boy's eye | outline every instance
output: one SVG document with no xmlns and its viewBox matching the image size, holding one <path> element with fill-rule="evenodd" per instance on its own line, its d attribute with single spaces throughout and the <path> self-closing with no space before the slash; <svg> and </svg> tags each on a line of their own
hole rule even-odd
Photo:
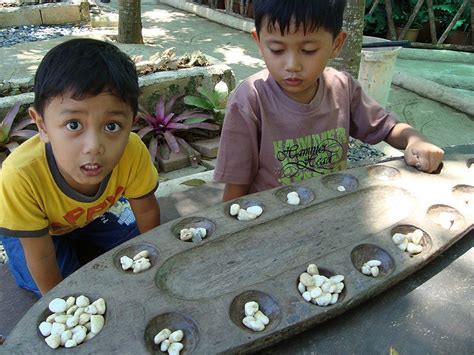
<svg viewBox="0 0 474 355">
<path fill-rule="evenodd" d="M 283 53 L 283 49 L 275 49 L 269 48 L 270 51 L 274 54 L 281 54 Z"/>
<path fill-rule="evenodd" d="M 71 131 L 76 131 L 81 129 L 82 127 L 80 123 L 76 121 L 71 121 L 66 124 L 67 129 Z"/>
<path fill-rule="evenodd" d="M 107 123 L 105 127 L 106 131 L 111 132 L 116 132 L 121 129 L 120 125 L 114 122 L 109 122 L 111 123 Z"/>
<path fill-rule="evenodd" d="M 306 49 L 301 50 L 304 52 L 302 53 L 308 54 L 312 54 L 316 53 L 317 50 L 315 49 L 310 49 L 312 50 Z"/>
</svg>

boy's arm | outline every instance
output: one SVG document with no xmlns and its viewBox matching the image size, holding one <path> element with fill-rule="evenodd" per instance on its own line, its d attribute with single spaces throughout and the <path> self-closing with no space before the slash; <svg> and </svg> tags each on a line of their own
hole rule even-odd
<svg viewBox="0 0 474 355">
<path fill-rule="evenodd" d="M 42 237 L 27 238 L 19 238 L 23 248 L 28 268 L 36 284 L 43 295 L 58 284 L 63 279 L 57 262 L 55 248 L 51 236 L 47 235 Z"/>
<path fill-rule="evenodd" d="M 225 186 L 223 196 L 223 202 L 231 200 L 248 194 L 250 186 L 251 185 L 244 185 L 232 184 L 226 183 Z"/>
<path fill-rule="evenodd" d="M 156 198 L 153 193 L 148 196 L 143 198 L 133 199 L 129 199 L 129 202 L 136 219 L 137 226 L 140 232 L 143 233 L 156 227 L 160 225 L 160 210 L 158 202 Z"/>
<path fill-rule="evenodd" d="M 397 123 L 392 129 L 385 139 L 387 143 L 396 148 L 405 150 L 404 157 L 407 164 L 415 167 L 420 170 L 427 172 L 432 172 L 437 170 L 444 156 L 444 151 L 431 143 L 422 134 L 406 123 Z"/>
</svg>

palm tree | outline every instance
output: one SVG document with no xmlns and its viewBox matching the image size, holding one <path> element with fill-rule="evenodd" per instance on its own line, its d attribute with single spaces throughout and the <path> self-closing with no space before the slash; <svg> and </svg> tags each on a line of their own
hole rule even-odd
<svg viewBox="0 0 474 355">
<path fill-rule="evenodd" d="M 142 32 L 141 11 L 141 0 L 119 0 L 119 15 L 118 36 L 117 41 L 120 43 L 126 43 L 143 44 Z"/>
<path fill-rule="evenodd" d="M 348 35 L 346 42 L 338 58 L 332 61 L 331 65 L 337 69 L 347 71 L 357 79 L 358 75 L 361 55 L 364 21 L 365 5 L 365 0 L 348 0 L 344 18 L 344 30 L 347 31 Z"/>
</svg>

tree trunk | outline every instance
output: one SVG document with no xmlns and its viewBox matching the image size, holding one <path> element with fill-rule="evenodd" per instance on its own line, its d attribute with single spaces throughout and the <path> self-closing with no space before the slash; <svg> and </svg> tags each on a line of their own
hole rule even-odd
<svg viewBox="0 0 474 355">
<path fill-rule="evenodd" d="M 118 36 L 117 41 L 120 43 L 125 43 L 142 44 L 143 42 L 142 34 L 141 11 L 141 0 L 132 0 L 128 1 L 124 0 L 119 0 L 119 15 Z"/>
<path fill-rule="evenodd" d="M 360 65 L 362 44 L 364 22 L 365 4 L 365 0 L 349 0 L 345 12 L 343 30 L 347 32 L 348 36 L 345 44 L 338 58 L 331 61 L 331 65 L 337 69 L 346 71 L 348 72 L 357 79 Z"/>
<path fill-rule="evenodd" d="M 474 47 L 474 0 L 471 0 L 471 25 L 470 29 L 471 33 L 471 43 Z"/>
</svg>

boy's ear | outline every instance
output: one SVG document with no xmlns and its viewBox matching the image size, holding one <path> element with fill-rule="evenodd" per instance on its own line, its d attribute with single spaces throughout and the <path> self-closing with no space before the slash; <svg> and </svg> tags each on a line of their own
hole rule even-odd
<svg viewBox="0 0 474 355">
<path fill-rule="evenodd" d="M 333 59 L 337 57 L 342 49 L 344 45 L 345 41 L 347 37 L 347 32 L 341 31 L 336 37 L 333 42 L 332 56 L 330 57 Z"/>
<path fill-rule="evenodd" d="M 262 55 L 263 57 L 262 48 L 261 50 L 260 40 L 256 30 L 254 28 L 251 32 L 251 34 L 255 41 L 258 47 L 258 49 L 260 53 L 260 55 Z"/>
<path fill-rule="evenodd" d="M 30 117 L 34 120 L 36 125 L 37 125 L 39 134 L 41 139 L 44 143 L 49 143 L 49 139 L 44 121 L 43 117 L 38 113 L 34 107 L 29 107 L 28 112 Z"/>
</svg>

